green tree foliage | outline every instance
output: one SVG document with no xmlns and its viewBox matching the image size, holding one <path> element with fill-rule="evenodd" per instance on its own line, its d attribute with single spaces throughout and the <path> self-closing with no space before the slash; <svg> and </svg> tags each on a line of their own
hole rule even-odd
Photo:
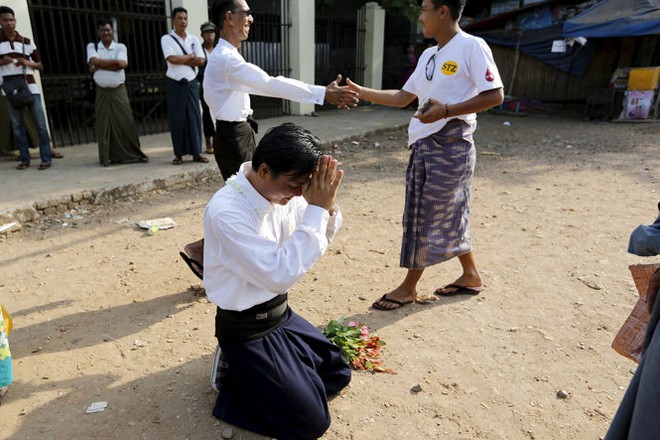
<svg viewBox="0 0 660 440">
<path fill-rule="evenodd" d="M 407 17 L 412 21 L 417 21 L 421 11 L 421 8 L 417 0 L 382 0 L 378 3 L 387 11 L 403 15 Z"/>
</svg>

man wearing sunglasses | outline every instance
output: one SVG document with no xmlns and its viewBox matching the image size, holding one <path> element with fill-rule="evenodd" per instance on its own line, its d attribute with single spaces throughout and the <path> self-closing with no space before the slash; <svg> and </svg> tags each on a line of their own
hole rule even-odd
<svg viewBox="0 0 660 440">
<path fill-rule="evenodd" d="M 502 83 L 490 50 L 483 40 L 463 32 L 458 25 L 466 0 L 423 0 L 420 20 L 425 38 L 434 38 L 438 44 L 425 50 L 420 58 L 416 69 L 401 90 L 377 90 L 366 88 L 347 80 L 348 85 L 364 99 L 383 105 L 405 107 L 417 97 L 421 105 L 410 121 L 408 143 L 411 153 L 406 176 L 406 199 L 403 217 L 403 236 L 400 266 L 408 269 L 404 280 L 400 285 L 374 302 L 373 307 L 380 310 L 393 310 L 415 301 L 417 294 L 416 287 L 426 267 L 457 257 L 461 263 L 463 272 L 454 282 L 438 288 L 435 293 L 441 296 L 465 294 L 477 295 L 482 289 L 482 281 L 473 256 L 469 225 L 470 201 L 476 154 L 472 135 L 476 127 L 476 113 L 500 104 L 503 99 Z"/>
<path fill-rule="evenodd" d="M 340 108 L 356 107 L 358 101 L 357 94 L 346 87 L 339 87 L 340 76 L 326 87 L 307 84 L 301 81 L 280 76 L 272 77 L 256 65 L 246 62 L 238 51 L 242 42 L 247 40 L 251 25 L 255 22 L 246 0 L 216 0 L 212 7 L 212 19 L 218 28 L 220 38 L 216 48 L 209 58 L 205 73 L 204 81 L 205 99 L 216 122 L 216 135 L 214 139 L 214 153 L 222 175 L 225 180 L 237 172 L 243 162 L 250 160 L 256 146 L 254 135 L 256 124 L 251 118 L 252 112 L 249 94 L 282 98 L 304 103 L 322 104 L 326 101 Z"/>
<path fill-rule="evenodd" d="M 216 47 L 208 59 L 203 80 L 204 98 L 209 107 L 212 117 L 215 122 L 215 134 L 213 142 L 214 156 L 225 181 L 237 173 L 242 163 L 251 160 L 256 145 L 255 134 L 257 130 L 257 124 L 252 117 L 253 111 L 250 105 L 250 94 L 287 99 L 303 103 L 311 103 L 321 105 L 325 101 L 340 108 L 348 109 L 358 104 L 358 94 L 345 86 L 340 87 L 341 75 L 327 86 L 310 85 L 301 81 L 280 76 L 274 77 L 270 76 L 259 67 L 246 61 L 238 51 L 242 42 L 247 39 L 254 19 L 246 0 L 216 0 L 212 5 L 211 17 L 218 29 L 220 39 Z M 203 240 L 199 240 L 186 245 L 180 254 L 196 276 L 201 278 L 203 273 Z"/>
</svg>

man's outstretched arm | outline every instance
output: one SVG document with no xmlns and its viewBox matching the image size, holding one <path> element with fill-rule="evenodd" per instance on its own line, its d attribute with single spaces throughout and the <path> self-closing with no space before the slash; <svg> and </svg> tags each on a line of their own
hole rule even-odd
<svg viewBox="0 0 660 440">
<path fill-rule="evenodd" d="M 339 74 L 336 79 L 327 86 L 326 87 L 325 100 L 329 103 L 336 106 L 338 108 L 348 109 L 351 107 L 356 107 L 359 101 L 359 95 L 356 91 L 352 90 L 347 86 L 338 86 L 342 79 L 341 73 Z"/>
</svg>

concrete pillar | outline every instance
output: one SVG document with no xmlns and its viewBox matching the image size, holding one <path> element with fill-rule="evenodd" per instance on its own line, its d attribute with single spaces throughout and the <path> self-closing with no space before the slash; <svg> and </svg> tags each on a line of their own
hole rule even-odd
<svg viewBox="0 0 660 440">
<path fill-rule="evenodd" d="M 15 12 L 16 25 L 16 29 L 18 33 L 32 40 L 34 39 L 28 4 L 27 0 L 4 0 L 4 5 L 9 7 Z M 46 121 L 48 121 L 48 115 L 45 103 L 44 90 L 41 82 L 39 70 L 35 70 L 34 78 L 41 91 L 42 108 L 43 106 Z M 42 54 L 42 58 L 47 59 L 48 54 Z M 39 50 L 39 41 L 34 41 L 38 48 Z M 48 67 L 45 63 L 43 68 L 48 69 Z M 47 122 L 47 126 L 50 134 L 50 128 Z"/>
<path fill-rule="evenodd" d="M 208 14 L 208 5 L 206 0 L 170 0 L 165 2 L 166 4 L 166 11 L 168 19 L 168 28 L 171 32 L 172 27 L 171 18 L 171 10 L 177 7 L 184 7 L 188 12 L 188 22 L 187 33 L 197 36 L 201 41 L 201 36 L 200 27 L 204 22 L 209 21 Z"/>
<path fill-rule="evenodd" d="M 291 77 L 305 82 L 311 84 L 315 84 L 315 2 L 308 0 L 290 0 L 289 6 L 291 27 L 289 33 L 289 48 L 291 68 L 292 72 Z M 293 102 L 291 104 L 291 113 L 294 115 L 303 115 L 312 113 L 314 110 L 314 104 L 304 104 Z"/>
<path fill-rule="evenodd" d="M 366 4 L 366 23 L 365 46 L 365 68 L 364 85 L 371 88 L 382 89 L 382 79 L 384 48 L 385 14 L 384 9 L 375 2 L 370 2 Z"/>
</svg>

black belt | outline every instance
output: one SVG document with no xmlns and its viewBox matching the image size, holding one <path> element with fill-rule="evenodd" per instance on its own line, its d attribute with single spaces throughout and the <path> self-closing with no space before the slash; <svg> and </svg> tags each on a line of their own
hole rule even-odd
<svg viewBox="0 0 660 440">
<path fill-rule="evenodd" d="M 36 84 L 36 82 L 33 75 L 31 74 L 24 75 L 22 74 L 13 74 L 15 75 L 10 75 L 0 76 L 1 77 L 5 80 L 14 79 L 12 78 L 26 77 L 26 82 L 29 84 Z"/>
<path fill-rule="evenodd" d="M 216 314 L 216 337 L 219 339 L 242 340 L 253 340 L 267 335 L 279 327 L 286 317 L 288 308 L 287 293 L 276 297 L 264 303 L 254 306 L 249 309 L 242 311 L 225 310 L 218 307 Z"/>
<path fill-rule="evenodd" d="M 258 122 L 250 116 L 248 116 L 246 121 L 232 121 L 216 120 L 216 128 L 218 129 L 224 126 L 233 126 L 241 124 L 247 122 L 251 127 L 254 132 L 254 133 L 258 133 Z"/>
<path fill-rule="evenodd" d="M 183 78 L 180 80 L 176 80 L 172 78 L 168 77 L 166 77 L 166 79 L 172 82 L 184 85 L 187 84 L 194 82 L 197 82 L 197 79 L 195 78 L 191 80 L 186 79 L 188 78 Z"/>
</svg>

